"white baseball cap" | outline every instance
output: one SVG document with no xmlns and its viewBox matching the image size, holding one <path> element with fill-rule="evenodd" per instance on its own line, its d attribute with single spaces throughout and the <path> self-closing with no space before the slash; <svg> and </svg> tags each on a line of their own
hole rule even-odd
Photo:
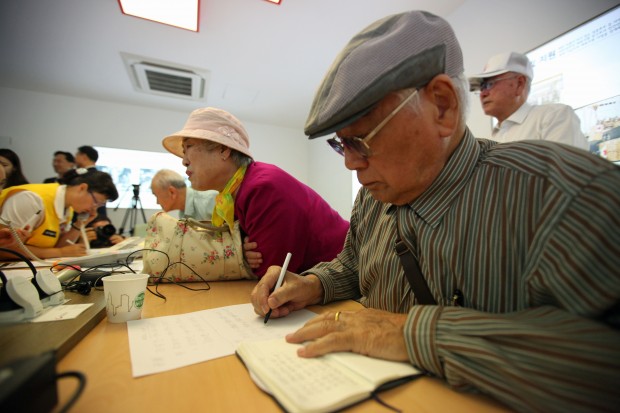
<svg viewBox="0 0 620 413">
<path fill-rule="evenodd" d="M 492 56 L 486 64 L 482 73 L 473 76 L 469 78 L 470 86 L 470 90 L 478 90 L 482 81 L 487 78 L 494 77 L 505 73 L 512 72 L 518 73 L 524 75 L 530 79 L 533 79 L 533 70 L 532 65 L 526 55 L 514 52 L 509 52 Z"/>
</svg>

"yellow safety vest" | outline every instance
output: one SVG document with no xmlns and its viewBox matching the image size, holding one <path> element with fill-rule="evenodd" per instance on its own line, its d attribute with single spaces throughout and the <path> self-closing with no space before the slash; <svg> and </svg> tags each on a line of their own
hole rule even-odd
<svg viewBox="0 0 620 413">
<path fill-rule="evenodd" d="M 60 218 L 56 215 L 55 204 L 56 193 L 60 185 L 57 183 L 50 183 L 48 184 L 29 184 L 10 187 L 3 190 L 0 194 L 0 211 L 6 199 L 18 192 L 23 191 L 30 191 L 35 193 L 42 198 L 44 207 L 44 219 L 43 223 L 33 230 L 31 237 L 27 240 L 26 245 L 28 245 L 45 248 L 49 248 L 55 246 L 61 234 L 60 227 Z M 70 208 L 68 216 L 70 218 L 74 211 Z"/>
</svg>

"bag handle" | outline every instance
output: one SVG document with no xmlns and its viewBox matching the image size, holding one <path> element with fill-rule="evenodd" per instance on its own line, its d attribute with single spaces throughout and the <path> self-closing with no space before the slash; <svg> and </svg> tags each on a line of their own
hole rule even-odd
<svg viewBox="0 0 620 413">
<path fill-rule="evenodd" d="M 226 225 L 221 226 L 216 226 L 211 223 L 211 221 L 199 221 L 191 217 L 187 217 L 182 219 L 191 227 L 197 231 L 204 230 L 211 232 L 224 232 L 222 231 L 230 232 L 230 228 Z"/>
</svg>

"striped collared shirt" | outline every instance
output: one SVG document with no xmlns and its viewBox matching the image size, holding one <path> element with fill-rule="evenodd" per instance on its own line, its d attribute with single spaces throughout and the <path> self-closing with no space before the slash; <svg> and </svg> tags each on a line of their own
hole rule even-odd
<svg viewBox="0 0 620 413">
<path fill-rule="evenodd" d="M 404 335 L 411 363 L 450 382 L 451 386 L 488 393 L 515 409 L 523 411 L 546 411 L 611 410 L 620 406 L 620 331 L 619 302 L 620 292 L 620 167 L 572 147 L 541 141 L 525 141 L 503 144 L 477 139 L 467 130 L 462 141 L 432 185 L 411 204 L 398 207 L 376 201 L 362 188 L 353 208 L 349 232 L 342 253 L 330 263 L 322 263 L 305 273 L 315 273 L 324 285 L 324 302 L 357 297 L 367 307 L 408 314 Z M 438 306 L 417 306 L 394 247 L 398 226 L 407 244 L 416 251 L 424 275 Z M 456 289 L 463 293 L 463 306 L 452 306 L 451 296 Z"/>
</svg>

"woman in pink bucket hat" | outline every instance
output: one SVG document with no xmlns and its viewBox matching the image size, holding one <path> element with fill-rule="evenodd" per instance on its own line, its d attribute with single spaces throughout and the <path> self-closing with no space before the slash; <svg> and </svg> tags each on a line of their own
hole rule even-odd
<svg viewBox="0 0 620 413">
<path fill-rule="evenodd" d="M 270 265 L 281 265 L 287 253 L 293 253 L 288 269 L 294 272 L 302 272 L 320 262 L 332 260 L 342 249 L 349 225 L 333 208 L 312 189 L 275 165 L 254 161 L 249 148 L 249 137 L 242 123 L 230 113 L 220 109 L 210 107 L 198 109 L 192 112 L 182 130 L 163 139 L 163 146 L 170 152 L 182 158 L 188 176 L 193 188 L 197 190 L 219 190 L 213 214 L 213 224 L 217 226 L 227 225 L 232 229 L 238 219 L 242 236 L 257 244 L 256 251 L 263 255 L 253 269 L 256 276 L 261 277 Z"/>
</svg>

